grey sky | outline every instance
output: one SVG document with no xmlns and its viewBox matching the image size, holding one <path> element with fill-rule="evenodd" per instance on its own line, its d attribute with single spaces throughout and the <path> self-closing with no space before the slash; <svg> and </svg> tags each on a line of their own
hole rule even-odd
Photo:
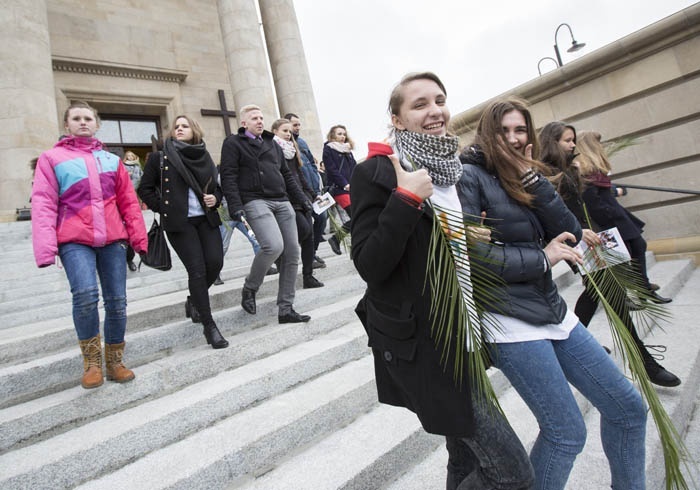
<svg viewBox="0 0 700 490">
<path fill-rule="evenodd" d="M 635 1 L 573 0 L 568 1 L 536 0 L 530 2 L 507 0 L 490 1 L 424 0 L 294 0 L 324 136 L 332 124 L 343 123 L 356 143 L 355 156 L 361 158 L 366 154 L 367 142 L 380 140 L 386 136 L 389 121 L 386 110 L 389 91 L 406 72 L 432 70 L 441 77 L 448 91 L 448 105 L 453 115 L 538 76 L 537 63 L 544 56 L 554 57 L 554 34 L 558 25 L 565 21 L 571 26 L 577 41 L 586 43 L 586 48 L 576 53 L 565 53 L 571 42 L 568 30 L 561 28 L 557 37 L 564 63 L 589 53 L 695 3 L 687 0 L 649 0 Z M 552 61 L 542 61 L 543 72 L 554 69 Z M 320 159 L 320 149 L 312 149 L 316 155 Z"/>
</svg>

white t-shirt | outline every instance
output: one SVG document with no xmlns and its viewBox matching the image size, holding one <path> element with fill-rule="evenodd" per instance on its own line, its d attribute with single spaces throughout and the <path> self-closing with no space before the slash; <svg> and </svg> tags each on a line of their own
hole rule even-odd
<svg viewBox="0 0 700 490">
<path fill-rule="evenodd" d="M 541 340 L 562 340 L 567 339 L 571 331 L 578 324 L 579 319 L 571 310 L 567 309 L 567 312 L 562 322 L 558 324 L 532 325 L 516 318 L 494 313 L 487 313 L 500 328 L 490 328 L 486 333 L 486 341 L 492 343 L 508 343 Z"/>
</svg>

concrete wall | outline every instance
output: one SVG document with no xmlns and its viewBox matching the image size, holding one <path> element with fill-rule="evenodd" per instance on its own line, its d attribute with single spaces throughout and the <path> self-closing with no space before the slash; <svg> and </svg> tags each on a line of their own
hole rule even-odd
<svg viewBox="0 0 700 490">
<path fill-rule="evenodd" d="M 218 117 L 201 117 L 200 108 L 219 109 L 217 90 L 224 89 L 230 108 L 233 101 L 216 2 L 204 0 L 170 0 L 91 2 L 76 2 L 72 0 L 47 0 L 51 48 L 55 74 L 57 109 L 60 116 L 71 98 L 84 98 L 94 102 L 99 110 L 161 116 L 162 125 L 167 130 L 174 116 L 183 113 L 193 116 L 201 123 L 205 133 L 205 140 L 214 160 L 218 162 L 224 131 L 222 119 Z M 236 122 L 231 120 L 231 126 L 236 128 Z"/>
<path fill-rule="evenodd" d="M 540 127 L 553 120 L 562 120 L 572 124 L 579 130 L 598 130 L 606 141 L 632 136 L 641 143 L 616 153 L 613 158 L 613 181 L 632 184 L 700 190 L 700 4 L 696 4 L 671 16 L 518 87 L 503 95 L 516 94 L 530 101 L 536 124 Z M 645 237 L 649 240 L 672 238 L 683 247 L 700 248 L 700 197 L 650 191 L 632 190 L 620 202 L 646 222 Z M 450 129 L 466 144 L 471 141 L 479 117 L 488 101 L 453 117 Z"/>
</svg>

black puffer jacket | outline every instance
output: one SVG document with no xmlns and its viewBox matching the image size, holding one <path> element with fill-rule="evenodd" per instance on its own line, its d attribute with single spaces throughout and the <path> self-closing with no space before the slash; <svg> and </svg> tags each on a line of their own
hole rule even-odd
<svg viewBox="0 0 700 490">
<path fill-rule="evenodd" d="M 499 275 L 507 284 L 496 289 L 498 301 L 491 305 L 484 305 L 485 309 L 519 319 L 534 325 L 555 324 L 562 322 L 568 308 L 559 294 L 546 261 L 543 248 L 552 239 L 565 231 L 573 232 L 578 242 L 583 234 L 577 219 L 568 209 L 547 179 L 542 176 L 526 190 L 536 197 L 532 208 L 519 204 L 505 192 L 496 176 L 488 173 L 485 168 L 485 157 L 478 147 L 470 147 L 459 157 L 464 164 L 462 177 L 457 185 L 463 211 L 476 222 L 482 211 L 486 212 L 486 224 L 492 228 L 492 244 L 479 243 L 472 251 L 472 260 L 477 261 Z"/>
</svg>

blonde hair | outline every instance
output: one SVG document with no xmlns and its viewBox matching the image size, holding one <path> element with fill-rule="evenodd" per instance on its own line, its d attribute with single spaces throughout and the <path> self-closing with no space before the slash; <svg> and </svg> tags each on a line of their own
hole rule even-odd
<svg viewBox="0 0 700 490">
<path fill-rule="evenodd" d="M 280 118 L 273 122 L 272 126 L 271 127 L 272 132 L 274 132 L 278 130 L 282 125 L 287 124 L 291 124 L 291 121 L 285 118 Z"/>
<path fill-rule="evenodd" d="M 596 131 L 583 131 L 578 134 L 577 143 L 577 149 L 579 153 L 575 160 L 579 163 L 579 169 L 582 176 L 588 176 L 595 173 L 600 172 L 606 175 L 611 172 L 611 165 L 601 141 L 602 137 L 600 133 Z"/>
<path fill-rule="evenodd" d="M 126 151 L 124 155 L 124 160 L 127 161 L 138 161 L 139 159 L 137 155 L 134 152 L 130 151 Z"/>
<path fill-rule="evenodd" d="M 347 128 L 343 125 L 338 124 L 331 127 L 327 135 L 327 141 L 335 141 L 335 130 L 339 128 L 346 131 L 346 137 L 345 142 L 349 144 L 350 149 L 354 149 L 354 143 L 347 132 Z"/>
<path fill-rule="evenodd" d="M 241 108 L 240 112 L 240 116 L 241 120 L 246 118 L 244 117 L 246 117 L 248 113 L 255 111 L 262 111 L 260 107 L 254 104 L 249 104 Z"/>
</svg>

